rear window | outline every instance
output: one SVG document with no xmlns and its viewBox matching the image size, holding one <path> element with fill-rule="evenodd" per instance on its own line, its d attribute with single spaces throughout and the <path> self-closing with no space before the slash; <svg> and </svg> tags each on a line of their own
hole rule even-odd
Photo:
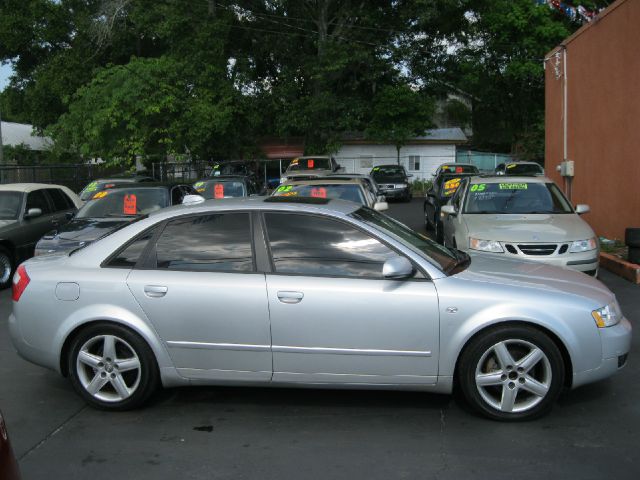
<svg viewBox="0 0 640 480">
<path fill-rule="evenodd" d="M 161 188 L 121 188 L 123 189 L 103 190 L 95 192 L 91 198 L 79 211 L 76 218 L 94 218 L 117 217 L 125 217 L 146 215 L 154 211 L 168 206 L 169 202 L 167 189 Z"/>
<path fill-rule="evenodd" d="M 525 164 L 513 163 L 511 164 L 507 164 L 505 168 L 505 173 L 508 175 L 529 175 L 542 174 L 543 170 L 541 166 L 536 164 Z"/>
<path fill-rule="evenodd" d="M 326 158 L 295 158 L 290 164 L 287 170 L 289 171 L 302 170 L 330 170 L 331 166 L 330 159 Z"/>
<path fill-rule="evenodd" d="M 282 185 L 274 192 L 273 196 L 298 197 L 306 197 L 332 199 L 340 199 L 355 202 L 361 204 L 366 204 L 360 186 L 356 184 L 315 184 L 313 185 Z"/>
<path fill-rule="evenodd" d="M 480 173 L 477 167 L 473 165 L 445 165 L 441 167 L 440 171 L 444 173 Z"/>
</svg>

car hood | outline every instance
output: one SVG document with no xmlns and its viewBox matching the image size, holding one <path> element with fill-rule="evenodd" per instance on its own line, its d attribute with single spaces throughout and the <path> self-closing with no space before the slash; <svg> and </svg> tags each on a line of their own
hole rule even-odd
<svg viewBox="0 0 640 480">
<path fill-rule="evenodd" d="M 98 218 L 75 219 L 70 222 L 58 230 L 58 237 L 63 240 L 68 240 L 88 242 L 93 241 L 131 222 L 135 217 L 129 217 L 125 218 L 116 218 L 112 219 Z"/>
<path fill-rule="evenodd" d="M 489 283 L 505 286 L 521 287 L 551 292 L 555 294 L 570 294 L 589 299 L 593 301 L 596 309 L 611 302 L 614 297 L 611 291 L 597 279 L 583 273 L 537 262 L 531 262 L 509 259 L 502 259 L 480 254 L 471 253 L 471 263 L 467 269 L 455 275 L 455 277 L 466 280 Z"/>
<path fill-rule="evenodd" d="M 503 242 L 559 242 L 588 239 L 595 236 L 590 226 L 576 214 L 464 214 L 464 220 L 469 231 L 469 236 L 486 240 L 495 240 Z"/>
</svg>

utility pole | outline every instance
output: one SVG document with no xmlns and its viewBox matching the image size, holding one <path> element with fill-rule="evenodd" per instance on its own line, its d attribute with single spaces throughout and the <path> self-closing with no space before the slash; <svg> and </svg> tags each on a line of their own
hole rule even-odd
<svg viewBox="0 0 640 480">
<path fill-rule="evenodd" d="M 0 114 L 0 165 L 2 165 L 4 160 L 3 155 L 3 149 L 2 130 L 2 124 L 1 111 Z"/>
</svg>

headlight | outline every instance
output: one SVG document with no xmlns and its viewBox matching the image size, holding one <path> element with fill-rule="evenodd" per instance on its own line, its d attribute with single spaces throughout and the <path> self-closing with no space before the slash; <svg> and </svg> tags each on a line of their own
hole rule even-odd
<svg viewBox="0 0 640 480">
<path fill-rule="evenodd" d="M 395 184 L 395 188 L 398 189 L 403 189 L 407 187 L 407 184 L 405 183 L 401 183 L 403 184 Z"/>
<path fill-rule="evenodd" d="M 569 248 L 570 253 L 575 253 L 588 251 L 593 250 L 597 248 L 597 242 L 595 238 L 592 238 L 584 240 L 580 240 L 572 242 L 570 249 Z"/>
<path fill-rule="evenodd" d="M 483 240 L 474 238 L 470 238 L 469 241 L 470 248 L 474 250 L 489 252 L 498 253 L 503 253 L 504 251 L 502 247 L 499 242 L 490 240 Z"/>
<path fill-rule="evenodd" d="M 592 315 L 596 323 L 599 328 L 604 328 L 613 326 L 619 323 L 622 317 L 622 313 L 619 306 L 617 301 L 615 299 L 613 302 L 603 307 L 596 310 L 592 311 Z"/>
</svg>

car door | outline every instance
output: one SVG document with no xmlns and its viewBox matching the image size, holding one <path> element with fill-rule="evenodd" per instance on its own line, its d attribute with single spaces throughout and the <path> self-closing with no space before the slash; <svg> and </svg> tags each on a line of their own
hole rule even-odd
<svg viewBox="0 0 640 480">
<path fill-rule="evenodd" d="M 263 214 L 273 271 L 266 277 L 271 321 L 274 381 L 380 384 L 431 384 L 435 382 L 438 368 L 439 330 L 438 298 L 433 283 L 418 271 L 415 278 L 404 280 L 383 279 L 381 274 L 384 261 L 399 254 L 375 237 L 341 220 L 317 215 L 272 212 Z"/>
<path fill-rule="evenodd" d="M 34 246 L 41 237 L 45 234 L 58 226 L 57 216 L 54 211 L 52 203 L 46 194 L 44 189 L 37 189 L 27 193 L 24 211 L 21 213 L 21 224 L 20 235 L 17 242 L 20 246 L 21 255 L 24 257 L 29 257 L 33 255 Z M 41 213 L 38 217 L 28 217 L 27 215 L 30 209 L 40 209 Z"/>
<path fill-rule="evenodd" d="M 143 266 L 132 270 L 127 280 L 130 289 L 163 340 L 179 373 L 187 378 L 216 380 L 269 381 L 272 373 L 271 341 L 267 298 L 264 273 L 256 273 L 253 250 L 251 224 L 248 212 L 191 215 L 170 220 L 158 235 Z"/>
</svg>

